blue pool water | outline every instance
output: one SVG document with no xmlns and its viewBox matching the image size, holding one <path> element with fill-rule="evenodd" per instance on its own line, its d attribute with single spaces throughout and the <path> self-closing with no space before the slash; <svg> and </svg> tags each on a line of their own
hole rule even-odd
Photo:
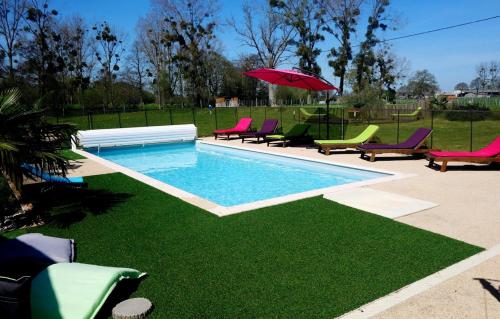
<svg viewBox="0 0 500 319">
<path fill-rule="evenodd" d="M 178 144 L 161 144 L 142 147 L 105 148 L 100 150 L 99 154 L 94 150 L 87 150 L 108 160 L 223 206 L 231 206 L 241 204 L 328 187 L 387 176 L 386 174 L 296 159 L 198 143 L 180 143 Z"/>
</svg>

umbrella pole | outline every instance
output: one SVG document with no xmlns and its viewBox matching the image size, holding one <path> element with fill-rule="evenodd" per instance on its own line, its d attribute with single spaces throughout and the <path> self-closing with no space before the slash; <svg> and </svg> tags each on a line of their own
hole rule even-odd
<svg viewBox="0 0 500 319">
<path fill-rule="evenodd" d="M 328 141 L 330 139 L 330 135 L 329 116 L 329 91 L 327 91 L 326 96 L 327 113 L 326 115 L 327 129 L 327 137 Z"/>
</svg>

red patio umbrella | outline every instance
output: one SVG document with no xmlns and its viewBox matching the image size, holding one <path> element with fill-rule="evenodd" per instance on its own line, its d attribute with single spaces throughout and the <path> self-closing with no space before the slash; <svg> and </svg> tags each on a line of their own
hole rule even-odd
<svg viewBox="0 0 500 319">
<path fill-rule="evenodd" d="M 309 74 L 293 70 L 282 70 L 266 68 L 255 69 L 244 73 L 245 75 L 259 79 L 277 85 L 293 87 L 315 91 L 327 91 L 327 96 L 326 100 L 327 106 L 327 138 L 329 138 L 329 90 L 338 90 L 334 85 L 319 76 L 313 74 Z"/>
</svg>

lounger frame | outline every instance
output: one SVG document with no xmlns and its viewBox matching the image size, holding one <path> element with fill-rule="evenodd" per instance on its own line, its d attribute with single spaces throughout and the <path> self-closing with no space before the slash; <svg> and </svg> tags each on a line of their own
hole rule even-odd
<svg viewBox="0 0 500 319">
<path fill-rule="evenodd" d="M 385 154 L 389 153 L 400 154 L 410 155 L 425 154 L 429 152 L 436 151 L 440 151 L 440 149 L 432 149 L 428 148 L 427 143 L 427 138 L 431 135 L 429 134 L 426 138 L 421 141 L 415 148 L 409 149 L 369 149 L 371 150 L 364 149 L 359 146 L 357 148 L 361 153 L 360 158 L 364 159 L 366 154 L 368 153 L 370 154 L 369 158 L 370 162 L 374 162 L 377 154 Z"/>
<path fill-rule="evenodd" d="M 338 144 L 316 144 L 318 147 L 318 152 L 319 152 L 323 151 L 325 155 L 330 155 L 331 151 L 337 149 L 345 149 L 350 148 L 357 149 L 358 146 L 367 144 L 371 142 L 371 140 L 369 140 L 364 143 L 360 143 Z"/>
<path fill-rule="evenodd" d="M 236 132 L 222 133 L 212 133 L 214 134 L 214 138 L 217 140 L 220 135 L 224 136 L 225 135 L 227 140 L 229 140 L 231 135 L 237 135 L 249 132 L 247 131 L 234 131 Z"/>
<path fill-rule="evenodd" d="M 447 172 L 447 166 L 448 162 L 460 162 L 480 164 L 485 164 L 489 165 L 493 163 L 500 163 L 500 154 L 494 157 L 437 157 L 430 155 L 426 155 L 429 162 L 428 166 L 431 168 L 434 166 L 435 162 L 441 162 L 440 168 L 440 172 Z"/>
<path fill-rule="evenodd" d="M 287 143 L 290 143 L 296 138 L 290 139 L 285 138 L 281 139 L 268 139 L 266 138 L 265 140 L 267 143 L 268 148 L 271 145 L 269 144 L 274 142 L 277 143 L 281 142 L 283 147 L 285 148 L 287 145 Z"/>
</svg>

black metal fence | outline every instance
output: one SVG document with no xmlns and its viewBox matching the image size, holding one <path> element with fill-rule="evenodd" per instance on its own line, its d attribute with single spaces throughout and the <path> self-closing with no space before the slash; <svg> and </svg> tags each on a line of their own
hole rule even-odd
<svg viewBox="0 0 500 319">
<path fill-rule="evenodd" d="M 358 109 L 332 106 L 327 114 L 325 104 L 312 107 L 285 106 L 275 107 L 253 106 L 227 107 L 210 109 L 206 108 L 170 108 L 155 110 L 144 110 L 132 112 L 89 112 L 84 115 L 55 116 L 50 119 L 56 122 L 73 122 L 82 130 L 163 125 L 186 124 L 192 123 L 196 125 L 200 136 L 210 136 L 215 129 L 232 127 L 241 118 L 250 116 L 253 120 L 253 129 L 258 129 L 265 119 L 274 118 L 279 120 L 279 130 L 284 133 L 297 123 L 309 123 L 311 127 L 309 133 L 314 139 L 343 139 L 352 137 L 358 134 L 369 124 L 376 124 L 381 126 L 376 138 L 385 143 L 398 143 L 404 140 L 418 127 L 425 127 L 432 128 L 434 132 L 430 141 L 433 147 L 452 149 L 470 150 L 481 147 L 500 134 L 500 111 L 429 110 L 406 107 L 375 109 L 370 108 Z"/>
</svg>

